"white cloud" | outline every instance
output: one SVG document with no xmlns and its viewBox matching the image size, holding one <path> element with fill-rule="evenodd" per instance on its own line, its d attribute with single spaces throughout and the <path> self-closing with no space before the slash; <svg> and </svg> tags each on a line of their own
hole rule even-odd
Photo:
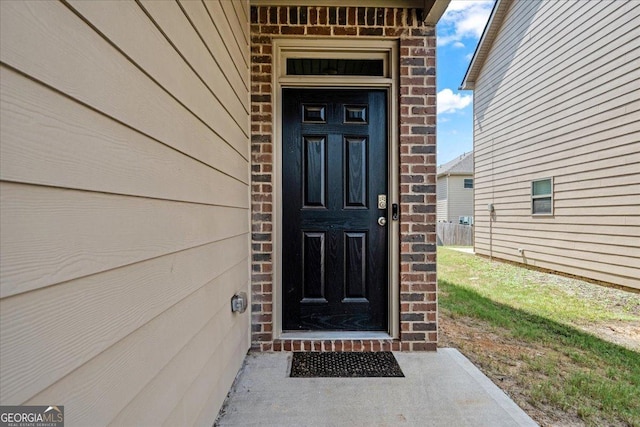
<svg viewBox="0 0 640 427">
<path fill-rule="evenodd" d="M 438 45 L 442 46 L 461 41 L 464 38 L 479 39 L 484 29 L 494 3 L 494 0 L 452 0 L 449 5 L 438 25 L 438 34 L 437 41 Z"/>
<path fill-rule="evenodd" d="M 464 48 L 465 46 L 462 42 L 458 41 L 457 41 L 453 43 L 453 47 L 458 48 Z"/>
<path fill-rule="evenodd" d="M 446 88 L 441 91 L 437 93 L 437 114 L 449 113 L 453 113 L 457 111 L 465 108 L 471 104 L 472 99 L 472 95 L 462 95 L 458 93 L 454 94 L 452 90 L 448 88 Z"/>
<path fill-rule="evenodd" d="M 466 55 L 465 54 L 465 59 L 468 63 L 469 60 L 470 62 L 473 57 L 473 52 L 471 52 Z"/>
</svg>

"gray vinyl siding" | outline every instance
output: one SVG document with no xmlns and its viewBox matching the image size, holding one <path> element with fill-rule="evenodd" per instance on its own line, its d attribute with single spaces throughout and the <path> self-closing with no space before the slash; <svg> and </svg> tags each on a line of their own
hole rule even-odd
<svg viewBox="0 0 640 427">
<path fill-rule="evenodd" d="M 473 189 L 464 188 L 464 179 L 469 179 L 473 175 L 444 175 L 437 178 L 437 221 L 441 221 L 458 223 L 460 216 L 473 216 Z"/>
<path fill-rule="evenodd" d="M 478 77 L 474 94 L 475 216 L 475 248 L 478 253 L 635 288 L 640 288 L 640 43 L 640 1 L 567 2 L 515 1 L 511 6 Z M 553 178 L 553 216 L 531 216 L 531 180 Z M 495 205 L 495 219 L 490 235 L 488 203 Z M 523 256 L 518 255 L 518 248 L 524 249 Z"/>
<path fill-rule="evenodd" d="M 0 405 L 65 404 L 66 425 L 211 425 L 249 347 L 250 313 L 232 315 L 229 302 L 235 291 L 249 292 L 249 89 L 248 1 L 92 2 L 66 1 L 0 1 L 1 118 L 0 169 L 1 222 L 0 227 Z"/>
<path fill-rule="evenodd" d="M 456 223 L 458 223 L 460 216 L 473 216 L 473 189 L 464 188 L 464 179 L 468 179 L 472 177 L 471 175 L 452 175 L 448 177 L 448 206 L 448 213 L 449 221 Z"/>
</svg>

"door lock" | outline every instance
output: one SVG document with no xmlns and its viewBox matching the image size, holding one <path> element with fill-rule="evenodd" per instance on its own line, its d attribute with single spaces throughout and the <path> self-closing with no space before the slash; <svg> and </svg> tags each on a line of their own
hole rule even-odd
<svg viewBox="0 0 640 427">
<path fill-rule="evenodd" d="M 378 197 L 378 209 L 386 209 L 387 207 L 387 196 L 384 194 L 379 194 Z"/>
<path fill-rule="evenodd" d="M 387 221 L 386 217 L 382 216 L 378 218 L 378 224 L 381 226 L 385 226 L 387 222 Z"/>
</svg>

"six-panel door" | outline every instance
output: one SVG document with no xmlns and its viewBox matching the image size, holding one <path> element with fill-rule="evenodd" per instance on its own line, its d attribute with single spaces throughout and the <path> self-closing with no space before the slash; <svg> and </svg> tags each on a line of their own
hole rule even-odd
<svg viewBox="0 0 640 427">
<path fill-rule="evenodd" d="M 387 195 L 387 99 L 385 90 L 317 89 L 283 89 L 282 205 L 283 221 L 282 270 L 283 330 L 364 330 L 387 331 L 388 324 L 387 226 L 379 224 L 381 217 L 386 219 L 387 209 L 378 207 L 378 195 Z"/>
</svg>

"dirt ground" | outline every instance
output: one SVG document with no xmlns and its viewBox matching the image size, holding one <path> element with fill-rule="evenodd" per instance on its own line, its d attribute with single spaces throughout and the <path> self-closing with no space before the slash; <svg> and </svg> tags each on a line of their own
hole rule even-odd
<svg viewBox="0 0 640 427">
<path fill-rule="evenodd" d="M 573 415 L 555 407 L 544 407 L 538 403 L 534 406 L 529 400 L 531 381 L 525 381 L 533 374 L 523 369 L 522 354 L 532 357 L 550 351 L 543 346 L 517 340 L 511 337 L 502 336 L 494 332 L 490 326 L 482 321 L 467 317 L 452 318 L 442 309 L 439 320 L 439 346 L 457 348 L 477 366 L 537 422 L 542 426 L 566 427 L 587 425 L 577 415 Z M 547 274 L 546 280 L 560 281 L 566 290 L 586 298 L 597 298 L 615 311 L 624 306 L 635 314 L 640 314 L 640 296 L 615 289 L 607 288 L 569 278 Z M 584 323 L 575 326 L 608 341 L 621 345 L 636 351 L 640 351 L 640 322 L 612 322 L 594 324 Z M 563 363 L 562 356 L 558 355 L 558 363 Z M 629 306 L 630 294 L 633 305 Z"/>
<path fill-rule="evenodd" d="M 584 422 L 576 416 L 572 416 L 563 411 L 550 407 L 535 407 L 527 400 L 528 392 L 528 384 L 523 384 L 517 379 L 525 374 L 521 370 L 521 363 L 519 359 L 521 354 L 535 354 L 546 350 L 542 347 L 538 347 L 529 343 L 521 343 L 487 331 L 489 327 L 477 319 L 465 318 L 459 318 L 453 319 L 441 313 L 440 324 L 439 346 L 457 348 L 479 368 L 541 426 L 567 427 L 572 426 L 585 426 Z"/>
<path fill-rule="evenodd" d="M 627 321 L 623 322 L 617 321 L 610 321 L 612 322 L 603 323 L 596 325 L 580 325 L 579 327 L 586 331 L 591 333 L 605 340 L 628 348 L 640 352 L 640 322 Z"/>
</svg>

